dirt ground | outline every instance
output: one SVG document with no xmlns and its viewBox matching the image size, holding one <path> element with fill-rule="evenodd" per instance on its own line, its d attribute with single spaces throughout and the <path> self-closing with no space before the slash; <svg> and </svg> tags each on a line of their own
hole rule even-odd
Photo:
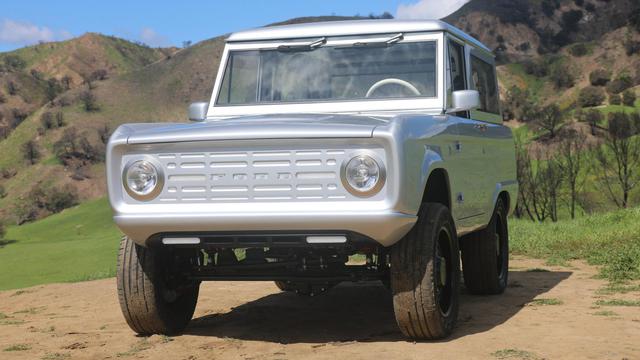
<svg viewBox="0 0 640 360">
<path fill-rule="evenodd" d="M 453 336 L 443 341 L 417 343 L 403 339 L 396 327 L 389 293 L 378 283 L 341 284 L 323 296 L 308 298 L 278 291 L 271 282 L 211 282 L 203 284 L 194 320 L 184 335 L 170 338 L 162 336 L 138 337 L 131 332 L 122 318 L 117 300 L 114 279 L 68 284 L 55 284 L 19 290 L 0 292 L 0 359 L 189 359 L 377 359 L 477 358 L 572 359 L 640 359 L 640 306 L 595 306 L 597 300 L 617 299 L 640 300 L 640 292 L 601 295 L 598 291 L 607 283 L 594 277 L 598 270 L 582 263 L 575 263 L 570 267 L 548 267 L 540 260 L 513 258 L 509 286 L 504 296 L 468 296 L 463 292 L 458 326 Z"/>
</svg>

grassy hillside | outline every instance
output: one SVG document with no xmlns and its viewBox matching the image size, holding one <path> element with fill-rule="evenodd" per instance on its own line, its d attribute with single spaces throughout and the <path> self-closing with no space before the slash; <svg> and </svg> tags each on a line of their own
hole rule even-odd
<svg viewBox="0 0 640 360">
<path fill-rule="evenodd" d="M 161 49 L 142 46 L 119 38 L 93 33 L 87 33 L 79 37 L 65 41 L 45 43 L 26 47 L 13 51 L 0 54 L 0 64 L 8 56 L 19 56 L 26 64 L 25 69 L 28 73 L 31 69 L 39 71 L 46 78 L 54 77 L 60 79 L 65 76 L 70 76 L 75 84 L 80 84 L 86 76 L 99 69 L 104 69 L 110 74 L 116 75 L 135 70 L 159 60 L 172 53 L 175 49 Z"/>
<path fill-rule="evenodd" d="M 526 255 L 530 257 L 548 259 L 549 263 L 564 264 L 571 260 L 583 259 L 594 265 L 602 266 L 602 276 L 612 281 L 624 281 L 634 279 L 640 279 L 640 220 L 640 208 L 629 209 L 587 216 L 574 220 L 562 220 L 556 223 L 536 223 L 526 220 L 511 219 L 510 226 L 511 251 L 516 254 Z"/>
<path fill-rule="evenodd" d="M 105 198 L 86 203 L 30 224 L 10 227 L 4 239 L 0 243 L 9 243 L 0 248 L 0 290 L 24 287 L 53 282 L 79 281 L 114 276 L 116 263 L 116 257 L 120 234 L 112 222 L 112 213 Z"/>
</svg>

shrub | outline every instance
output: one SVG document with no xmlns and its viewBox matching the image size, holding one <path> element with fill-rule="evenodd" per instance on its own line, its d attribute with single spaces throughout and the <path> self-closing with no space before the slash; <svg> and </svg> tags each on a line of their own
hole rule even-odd
<svg viewBox="0 0 640 360">
<path fill-rule="evenodd" d="M 108 75 L 107 70 L 103 69 L 99 69 L 92 72 L 89 77 L 91 81 L 99 81 L 106 80 Z"/>
<path fill-rule="evenodd" d="M 54 150 L 58 158 L 63 164 L 68 165 L 74 163 L 74 160 L 80 160 L 80 165 L 76 161 L 75 164 L 81 166 L 84 162 L 95 163 L 103 161 L 105 156 L 103 147 L 93 146 L 87 139 L 86 134 L 79 136 L 76 127 L 72 127 L 65 130 L 61 138 L 54 145 Z"/>
<path fill-rule="evenodd" d="M 37 145 L 34 140 L 28 140 L 22 147 L 24 157 L 30 164 L 34 165 L 41 156 L 41 154 L 39 149 Z"/>
<path fill-rule="evenodd" d="M 66 123 L 64 119 L 64 115 L 63 112 L 60 111 L 56 113 L 55 120 L 57 127 L 62 127 L 66 125 Z"/>
<path fill-rule="evenodd" d="M 78 194 L 76 189 L 72 186 L 68 184 L 60 186 L 43 185 L 40 183 L 33 187 L 26 197 L 26 199 L 19 199 L 14 208 L 14 213 L 17 219 L 17 223 L 21 224 L 50 214 L 57 213 L 67 208 L 74 206 L 78 204 Z"/>
<path fill-rule="evenodd" d="M 31 76 L 35 79 L 38 80 L 42 80 L 43 78 L 43 73 L 35 69 L 31 69 L 30 72 Z"/>
<path fill-rule="evenodd" d="M 568 67 L 560 64 L 554 66 L 551 74 L 555 87 L 559 89 L 568 88 L 572 87 L 574 84 L 574 77 L 572 73 Z"/>
<path fill-rule="evenodd" d="M 636 8 L 631 14 L 628 19 L 629 23 L 636 31 L 640 32 L 640 8 Z"/>
<path fill-rule="evenodd" d="M 633 86 L 633 79 L 628 74 L 623 74 L 614 80 L 610 82 L 607 86 L 607 90 L 609 93 L 616 94 L 620 93 L 625 90 Z"/>
<path fill-rule="evenodd" d="M 561 17 L 564 25 L 565 29 L 569 31 L 573 31 L 577 30 L 577 26 L 580 20 L 581 20 L 583 16 L 583 12 L 580 10 L 569 10 L 571 11 L 564 12 Z"/>
<path fill-rule="evenodd" d="M 596 86 L 603 86 L 607 84 L 611 79 L 611 75 L 610 74 L 607 70 L 603 69 L 596 69 L 590 73 L 589 78 L 591 85 Z"/>
<path fill-rule="evenodd" d="M 6 232 L 4 223 L 0 221 L 0 239 L 5 237 Z"/>
<path fill-rule="evenodd" d="M 17 170 L 14 168 L 4 168 L 0 171 L 0 175 L 5 179 L 9 179 L 13 177 L 17 174 Z"/>
<path fill-rule="evenodd" d="M 588 87 L 581 89 L 578 98 L 578 104 L 582 107 L 587 107 L 598 106 L 603 102 L 605 98 L 605 94 L 602 88 L 592 86 L 588 86 Z"/>
<path fill-rule="evenodd" d="M 0 199 L 5 198 L 7 194 L 5 189 L 4 186 L 0 185 Z"/>
<path fill-rule="evenodd" d="M 0 104 L 2 104 L 6 102 L 6 98 L 4 94 L 2 93 L 0 93 Z"/>
<path fill-rule="evenodd" d="M 13 96 L 17 94 L 19 90 L 17 84 L 13 81 L 9 81 L 7 84 L 7 90 L 9 95 Z"/>
<path fill-rule="evenodd" d="M 94 112 L 99 110 L 99 106 L 97 103 L 97 99 L 96 97 L 91 90 L 85 90 L 87 91 L 83 91 L 80 95 L 80 99 L 83 103 L 83 104 L 85 111 L 90 112 Z"/>
<path fill-rule="evenodd" d="M 17 55 L 11 54 L 4 57 L 4 63 L 7 67 L 7 68 L 15 70 L 19 70 L 23 69 L 26 65 L 26 62 L 20 57 Z"/>
<path fill-rule="evenodd" d="M 577 57 L 581 57 L 587 54 L 588 50 L 587 46 L 583 43 L 579 43 L 569 48 L 569 52 L 574 56 Z"/>
<path fill-rule="evenodd" d="M 595 5 L 592 3 L 586 3 L 585 7 L 584 7 L 586 11 L 590 12 L 594 12 L 595 10 Z"/>
<path fill-rule="evenodd" d="M 609 104 L 614 105 L 620 105 L 622 102 L 621 96 L 618 94 L 613 94 L 609 95 Z"/>
<path fill-rule="evenodd" d="M 539 59 L 537 60 L 528 60 L 523 63 L 523 68 L 526 73 L 538 77 L 543 77 L 549 74 L 549 66 L 547 62 L 543 59 Z"/>
<path fill-rule="evenodd" d="M 628 89 L 623 92 L 622 97 L 622 102 L 625 106 L 629 106 L 633 107 L 635 103 L 636 99 L 636 95 L 634 91 L 630 89 Z"/>
<path fill-rule="evenodd" d="M 57 127 L 57 122 L 56 122 L 52 113 L 47 111 L 42 114 L 40 119 L 42 126 L 45 130 L 52 129 Z"/>
<path fill-rule="evenodd" d="M 51 102 L 60 94 L 63 90 L 62 86 L 57 79 L 53 78 L 50 78 L 47 82 L 47 87 L 45 92 L 48 100 Z"/>
</svg>

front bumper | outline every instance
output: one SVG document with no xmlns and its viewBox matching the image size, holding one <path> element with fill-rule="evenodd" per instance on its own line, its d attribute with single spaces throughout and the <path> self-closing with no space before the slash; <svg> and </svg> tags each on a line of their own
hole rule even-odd
<svg viewBox="0 0 640 360">
<path fill-rule="evenodd" d="M 127 236 L 140 245 L 146 246 L 149 239 L 155 234 L 175 232 L 205 232 L 209 233 L 233 231 L 238 232 L 245 231 L 249 232 L 298 231 L 305 232 L 322 231 L 351 232 L 361 234 L 375 241 L 384 246 L 390 246 L 397 242 L 410 230 L 417 220 L 417 216 L 384 210 L 379 211 L 351 212 L 294 212 L 226 214 L 216 213 L 195 213 L 119 214 L 114 216 L 115 223 Z"/>
</svg>

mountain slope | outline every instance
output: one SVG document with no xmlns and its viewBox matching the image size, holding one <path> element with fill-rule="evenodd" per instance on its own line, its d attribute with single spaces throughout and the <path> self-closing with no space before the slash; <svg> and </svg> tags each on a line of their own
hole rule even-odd
<svg viewBox="0 0 640 360">
<path fill-rule="evenodd" d="M 443 19 L 476 37 L 495 51 L 502 61 L 522 60 L 530 57 L 555 51 L 564 46 L 577 42 L 583 42 L 595 40 L 607 33 L 628 24 L 630 14 L 640 11 L 640 3 L 636 0 L 585 0 L 472 0 L 455 12 Z"/>
</svg>

